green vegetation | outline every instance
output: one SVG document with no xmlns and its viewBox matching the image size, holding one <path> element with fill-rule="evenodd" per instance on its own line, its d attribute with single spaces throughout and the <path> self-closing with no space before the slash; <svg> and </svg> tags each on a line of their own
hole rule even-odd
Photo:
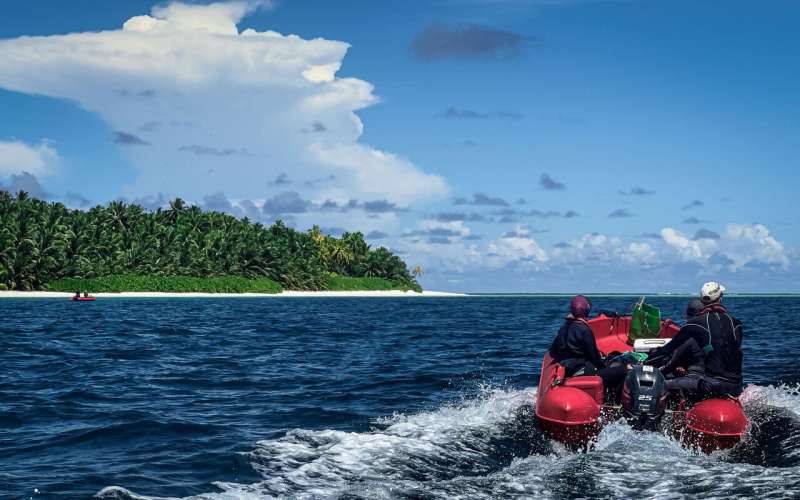
<svg viewBox="0 0 800 500">
<path fill-rule="evenodd" d="M 0 289 L 23 290 L 55 289 L 101 291 L 129 291 L 155 287 L 160 291 L 197 291 L 201 289 L 223 291 L 234 289 L 276 291 L 274 287 L 292 290 L 323 290 L 329 287 L 356 286 L 339 280 L 346 278 L 379 278 L 392 284 L 391 288 L 419 289 L 418 284 L 402 260 L 384 247 L 370 248 L 360 232 L 346 233 L 340 238 L 323 235 L 317 226 L 306 232 L 295 231 L 279 221 L 269 227 L 216 212 L 205 212 L 196 206 L 188 206 L 179 198 L 171 202 L 169 208 L 150 212 L 139 206 L 117 201 L 85 211 L 68 209 L 62 203 L 49 203 L 31 198 L 23 191 L 15 196 L 0 190 Z M 68 278 L 84 280 L 88 286 L 76 286 Z M 367 280 L 359 283 L 371 287 L 378 283 Z M 230 281 L 241 277 L 246 281 Z"/>
<path fill-rule="evenodd" d="M 227 276 L 223 277 L 208 277 L 204 278 L 177 276 L 135 276 L 113 275 L 95 278 L 64 278 L 48 283 L 48 290 L 55 291 L 73 292 L 79 290 L 89 290 L 96 293 L 109 292 L 192 292 L 219 293 L 278 293 L 283 290 L 279 284 L 268 278 L 251 278 Z"/>
<path fill-rule="evenodd" d="M 370 291 L 389 290 L 400 290 L 404 291 L 409 290 L 422 291 L 420 286 L 416 284 L 408 286 L 382 278 L 374 277 L 353 277 L 332 275 L 327 278 L 326 285 L 326 290 L 337 291 L 359 291 L 366 290 Z"/>
</svg>

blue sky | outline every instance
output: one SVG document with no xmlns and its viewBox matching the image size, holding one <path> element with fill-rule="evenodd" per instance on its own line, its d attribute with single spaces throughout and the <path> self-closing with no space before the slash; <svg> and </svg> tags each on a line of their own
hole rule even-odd
<svg viewBox="0 0 800 500">
<path fill-rule="evenodd" d="M 422 285 L 432 289 L 483 291 L 693 291 L 710 278 L 724 282 L 734 292 L 800 292 L 795 186 L 798 179 L 796 145 L 800 124 L 800 72 L 794 23 L 800 8 L 795 2 L 437 0 L 425 2 L 320 1 L 235 2 L 215 5 L 93 1 L 5 3 L 0 41 L 0 181 L 8 190 L 22 187 L 77 207 L 122 198 L 155 206 L 172 197 L 268 222 L 279 217 L 303 230 L 315 222 L 332 231 L 359 230 L 426 270 Z"/>
</svg>

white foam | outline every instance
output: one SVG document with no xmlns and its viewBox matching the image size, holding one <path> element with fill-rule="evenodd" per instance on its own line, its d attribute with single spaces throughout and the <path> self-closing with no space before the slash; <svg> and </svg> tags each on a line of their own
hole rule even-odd
<svg viewBox="0 0 800 500">
<path fill-rule="evenodd" d="M 787 409 L 795 415 L 800 416 L 800 384 L 780 384 L 773 386 L 768 386 L 748 385 L 743 392 L 740 399 L 745 410 L 749 412 L 758 408 L 769 406 Z"/>
<path fill-rule="evenodd" d="M 518 417 L 520 408 L 534 404 L 535 389 L 519 390 L 485 389 L 475 398 L 427 412 L 400 414 L 378 420 L 372 430 L 364 432 L 293 430 L 280 439 L 260 441 L 250 454 L 253 467 L 265 478 L 256 484 L 215 483 L 223 492 L 209 493 L 194 498 L 222 500 L 266 498 L 329 498 L 349 494 L 365 498 L 392 498 L 407 496 L 425 496 L 435 498 L 476 498 L 521 497 L 542 498 L 578 496 L 670 499 L 702 495 L 706 499 L 761 496 L 777 492 L 790 496 L 800 494 L 800 466 L 777 468 L 729 461 L 726 453 L 707 455 L 686 449 L 666 435 L 635 431 L 621 420 L 605 427 L 592 450 L 578 454 L 557 446 L 523 458 L 499 458 L 504 449 L 496 443 L 519 437 L 505 435 L 512 429 L 534 424 Z M 775 405 L 797 413 L 800 406 L 799 387 L 749 387 L 742 398 L 745 405 Z"/>
<path fill-rule="evenodd" d="M 128 500 L 175 500 L 173 499 L 143 496 L 136 494 L 125 488 L 118 486 L 111 486 L 103 488 L 94 496 L 98 498 Z"/>
<path fill-rule="evenodd" d="M 329 496 L 346 490 L 353 482 L 382 482 L 388 479 L 400 480 L 409 475 L 425 474 L 425 467 L 436 467 L 436 463 L 451 463 L 461 461 L 477 461 L 485 454 L 488 440 L 500 432 L 499 424 L 512 418 L 516 409 L 523 405 L 533 403 L 535 391 L 484 390 L 478 398 L 462 404 L 442 407 L 434 411 L 409 415 L 399 414 L 377 421 L 378 426 L 385 428 L 363 433 L 328 430 L 318 431 L 292 430 L 282 439 L 262 441 L 252 453 L 255 468 L 267 478 L 260 486 L 263 492 L 274 495 Z M 238 491 L 240 485 L 218 483 L 227 492 Z"/>
</svg>

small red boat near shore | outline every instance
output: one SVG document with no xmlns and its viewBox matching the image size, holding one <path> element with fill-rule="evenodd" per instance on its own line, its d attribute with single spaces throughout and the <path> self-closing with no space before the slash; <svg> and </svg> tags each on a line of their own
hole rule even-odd
<svg viewBox="0 0 800 500">
<path fill-rule="evenodd" d="M 565 368 L 556 362 L 546 353 L 543 360 L 535 410 L 540 427 L 548 437 L 572 447 L 584 447 L 590 444 L 606 424 L 620 417 L 623 412 L 622 406 L 611 401 L 599 376 L 575 376 L 565 379 Z M 660 426 L 662 414 L 671 414 L 667 430 L 687 446 L 699 448 L 706 453 L 735 446 L 747 432 L 748 420 L 737 399 L 708 399 L 695 404 L 682 400 L 666 401 L 667 395 L 665 391 L 658 401 L 652 401 L 651 418 L 658 407 L 661 413 L 656 420 Z M 629 337 L 632 317 L 601 314 L 588 321 L 600 352 L 607 358 L 627 352 L 646 352 L 667 342 L 678 333 L 679 327 L 668 319 L 660 322 L 660 330 L 652 338 L 633 341 Z M 643 386 L 651 384 L 656 371 L 652 367 L 639 365 L 635 368 Z M 622 395 L 622 405 L 632 402 L 626 387 Z M 651 403 L 649 394 L 638 394 L 639 402 Z M 646 419 L 648 410 L 644 408 L 642 417 Z"/>
<path fill-rule="evenodd" d="M 94 297 L 74 297 L 74 295 L 71 299 L 71 301 L 82 302 L 94 301 L 97 299 Z"/>
</svg>

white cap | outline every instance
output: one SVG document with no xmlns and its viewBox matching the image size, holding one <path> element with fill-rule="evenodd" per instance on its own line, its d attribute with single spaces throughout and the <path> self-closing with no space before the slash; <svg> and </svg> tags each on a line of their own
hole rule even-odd
<svg viewBox="0 0 800 500">
<path fill-rule="evenodd" d="M 713 303 L 717 301 L 721 298 L 724 291 L 726 290 L 724 286 L 716 282 L 708 282 L 703 285 L 701 289 L 700 295 L 701 301 L 705 304 Z"/>
</svg>

